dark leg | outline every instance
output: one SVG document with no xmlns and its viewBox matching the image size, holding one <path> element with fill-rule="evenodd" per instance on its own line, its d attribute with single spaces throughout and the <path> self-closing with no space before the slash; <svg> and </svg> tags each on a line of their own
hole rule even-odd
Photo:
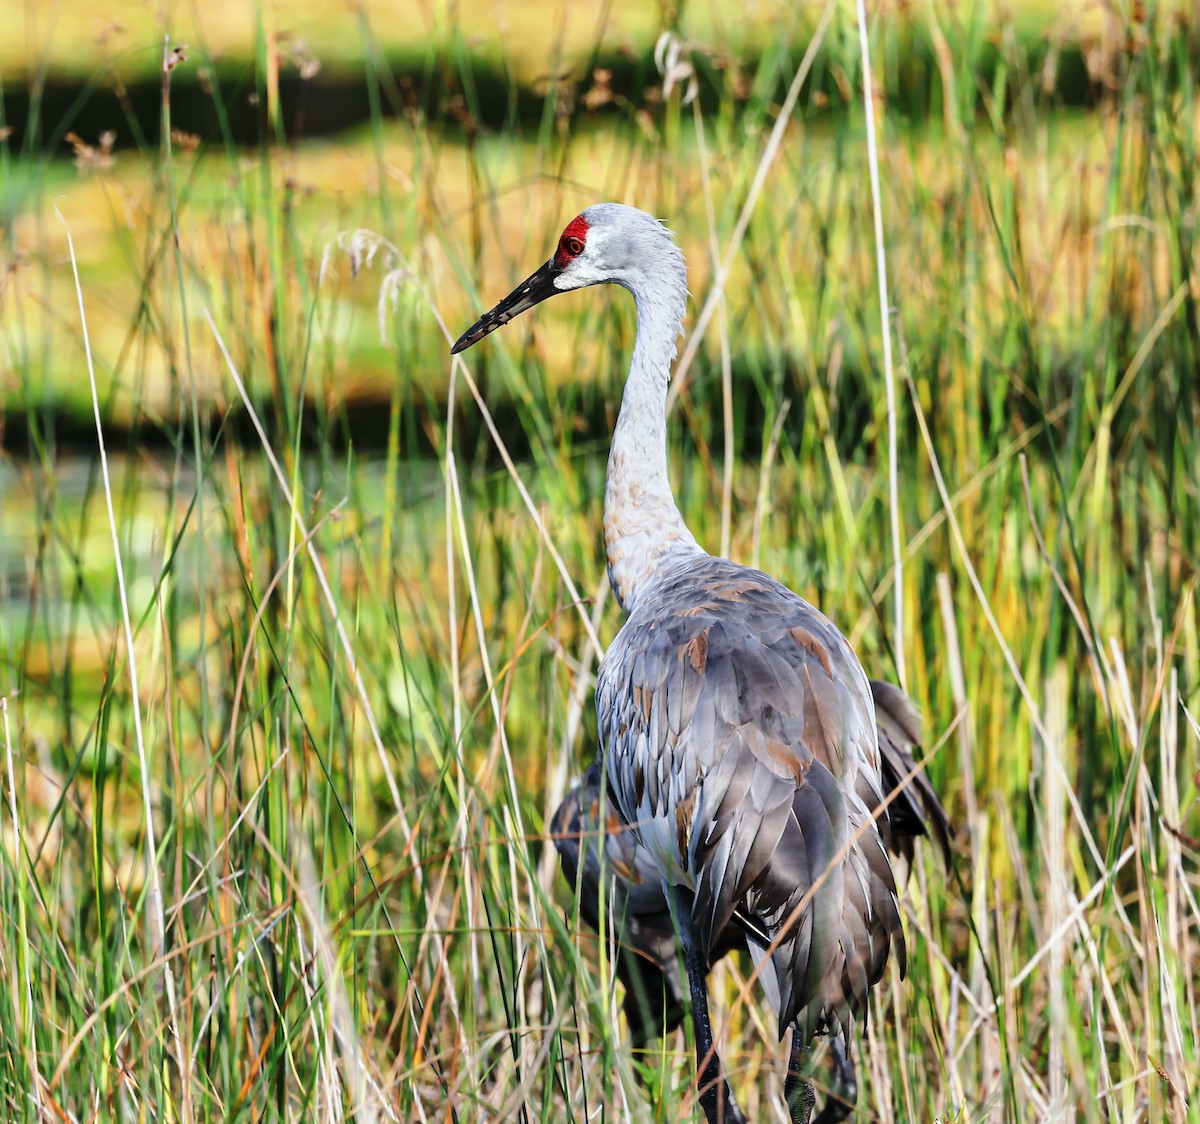
<svg viewBox="0 0 1200 1124">
<path fill-rule="evenodd" d="M 706 981 L 708 965 L 701 950 L 689 909 L 677 900 L 673 892 L 672 899 L 691 996 L 697 1063 L 697 1075 L 700 1103 L 709 1124 L 745 1124 L 745 1119 L 733 1099 L 730 1088 L 721 1071 L 720 1060 L 715 1049 L 708 1007 Z"/>
<path fill-rule="evenodd" d="M 830 1050 L 833 1064 L 834 1081 L 828 1097 L 813 1124 L 838 1124 L 848 1118 L 853 1111 L 857 1100 L 857 1083 L 854 1065 L 849 1055 L 849 1045 L 842 1036 L 832 1039 Z"/>
<path fill-rule="evenodd" d="M 815 1102 L 815 1093 L 811 1084 L 806 1078 L 810 1052 L 810 1044 L 800 1042 L 798 1030 L 792 1029 L 792 1043 L 784 1089 L 792 1124 L 809 1124 L 810 1118 Z"/>
</svg>

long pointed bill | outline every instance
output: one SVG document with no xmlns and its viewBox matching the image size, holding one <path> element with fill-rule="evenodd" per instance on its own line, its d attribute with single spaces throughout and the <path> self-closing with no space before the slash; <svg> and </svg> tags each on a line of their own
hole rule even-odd
<svg viewBox="0 0 1200 1124">
<path fill-rule="evenodd" d="M 452 354 L 460 353 L 525 311 L 561 291 L 554 286 L 554 279 L 561 272 L 552 259 L 547 262 L 480 319 L 458 339 L 451 349 Z"/>
</svg>

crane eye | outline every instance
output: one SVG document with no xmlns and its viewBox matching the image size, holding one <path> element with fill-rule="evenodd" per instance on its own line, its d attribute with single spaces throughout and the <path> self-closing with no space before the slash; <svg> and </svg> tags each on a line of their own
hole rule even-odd
<svg viewBox="0 0 1200 1124">
<path fill-rule="evenodd" d="M 564 247 L 571 256 L 575 257 L 582 253 L 584 249 L 584 244 L 583 240 L 575 236 L 569 236 L 563 243 Z"/>
</svg>

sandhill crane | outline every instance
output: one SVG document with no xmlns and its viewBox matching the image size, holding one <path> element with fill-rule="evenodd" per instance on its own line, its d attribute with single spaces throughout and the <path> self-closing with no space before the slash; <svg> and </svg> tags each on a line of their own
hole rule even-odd
<svg viewBox="0 0 1200 1124">
<path fill-rule="evenodd" d="M 894 879 L 884 844 L 889 827 L 873 703 L 866 675 L 847 640 L 822 613 L 767 574 L 706 553 L 685 525 L 673 497 L 667 474 L 665 397 L 688 294 L 682 254 L 658 219 L 623 204 L 596 204 L 568 223 L 551 258 L 459 338 L 451 350 L 457 354 L 549 296 L 600 283 L 618 284 L 632 292 L 639 320 L 633 356 L 611 445 L 605 497 L 604 535 L 611 586 L 628 619 L 600 662 L 596 698 L 601 756 L 611 796 L 658 875 L 677 932 L 691 997 L 700 1103 L 710 1124 L 744 1120 L 735 1104 L 714 1045 L 705 979 L 713 950 L 732 923 L 744 930 L 765 997 L 778 1015 L 780 1036 L 793 1032 L 785 1091 L 794 1124 L 808 1124 L 815 1097 L 806 1076 L 810 1045 L 818 1032 L 849 1039 L 893 948 L 903 971 L 905 950 Z"/>
<path fill-rule="evenodd" d="M 631 828 L 621 821 L 614 804 L 603 800 L 600 762 L 594 762 L 558 807 L 550 826 L 566 880 L 577 895 L 581 918 L 609 939 L 610 954 L 625 990 L 624 1009 L 634 1049 L 644 1048 L 652 1038 L 673 1031 L 684 1015 L 684 994 L 678 971 L 676 934 L 660 879 L 646 851 L 638 847 Z M 906 866 L 912 862 L 914 838 L 933 833 L 948 867 L 951 853 L 951 827 L 939 797 L 923 772 L 916 772 L 912 751 L 919 743 L 919 720 L 908 696 L 888 682 L 870 680 L 879 735 L 885 798 L 889 798 L 890 837 L 884 841 L 890 854 Z M 833 1042 L 834 1080 L 832 1094 L 813 1124 L 833 1124 L 846 1118 L 855 1103 L 858 1088 L 848 1043 L 840 1037 Z M 745 935 L 737 924 L 729 925 L 709 954 L 710 966 L 727 953 L 745 947 Z M 603 929 L 599 906 L 602 877 L 607 883 L 610 926 Z"/>
</svg>

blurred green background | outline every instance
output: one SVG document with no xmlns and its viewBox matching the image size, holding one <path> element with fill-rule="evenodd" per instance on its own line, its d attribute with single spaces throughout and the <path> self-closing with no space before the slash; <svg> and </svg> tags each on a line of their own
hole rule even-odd
<svg viewBox="0 0 1200 1124">
<path fill-rule="evenodd" d="M 0 830 L 0 1098 L 6 1119 L 672 1119 L 696 1112 L 687 1032 L 632 1052 L 608 956 L 579 918 L 545 835 L 551 812 L 595 752 L 591 691 L 599 650 L 619 628 L 601 545 L 604 459 L 636 325 L 623 293 L 580 293 L 536 310 L 451 367 L 449 341 L 547 257 L 563 225 L 589 202 L 615 198 L 664 217 L 687 255 L 693 299 L 684 342 L 709 299 L 714 313 L 675 389 L 669 452 L 681 510 L 705 547 L 770 571 L 830 613 L 873 674 L 902 683 L 924 712 L 928 769 L 959 828 L 954 870 L 921 853 L 908 888 L 909 978 L 880 988 L 860 1050 L 860 1120 L 1193 1120 L 1197 1117 L 1197 609 L 1198 482 L 1197 19 L 1187 3 L 872 3 L 869 26 L 897 394 L 896 502 L 892 502 L 859 27 L 850 3 L 384 3 L 8 4 L 0 50 L 0 677 L 5 765 Z M 783 1053 L 761 1003 L 738 992 L 749 968 L 730 962 L 715 973 L 713 1006 L 735 1089 L 752 1119 L 782 1118 Z M 773 160 L 767 142 L 808 48 L 812 62 Z M 895 585 L 892 520 L 899 524 L 904 573 Z"/>
</svg>

